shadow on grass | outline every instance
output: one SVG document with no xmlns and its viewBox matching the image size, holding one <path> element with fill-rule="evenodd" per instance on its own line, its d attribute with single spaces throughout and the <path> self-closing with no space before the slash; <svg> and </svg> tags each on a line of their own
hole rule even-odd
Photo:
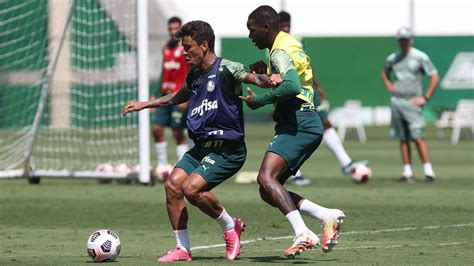
<svg viewBox="0 0 474 266">
<path fill-rule="evenodd" d="M 240 256 L 236 262 L 240 262 L 243 263 L 247 262 L 254 263 L 273 263 L 296 264 L 313 264 L 319 262 L 335 262 L 339 261 L 338 259 L 318 258 L 296 258 L 292 259 L 286 258 L 282 256 L 268 256 L 250 257 Z M 217 257 L 203 256 L 193 256 L 193 262 L 221 262 L 226 261 L 225 257 L 221 256 Z"/>
<path fill-rule="evenodd" d="M 100 262 L 101 264 L 105 263 L 109 264 L 110 263 L 118 263 L 121 261 L 117 260 L 115 261 L 108 261 Z M 89 260 L 85 263 L 91 263 L 96 264 L 98 263 L 91 260 Z"/>
<path fill-rule="evenodd" d="M 293 259 L 282 257 L 284 256 L 264 256 L 260 257 L 244 257 L 239 260 L 244 260 L 248 259 L 250 261 L 248 262 L 265 263 L 275 263 L 296 264 L 313 264 L 318 262 L 322 262 L 339 261 L 336 259 L 332 259 L 310 258 L 298 258 L 298 257 Z"/>
</svg>

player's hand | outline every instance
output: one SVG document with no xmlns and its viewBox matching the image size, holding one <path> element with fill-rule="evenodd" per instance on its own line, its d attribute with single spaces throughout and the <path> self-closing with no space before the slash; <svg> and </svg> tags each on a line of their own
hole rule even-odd
<svg viewBox="0 0 474 266">
<path fill-rule="evenodd" d="M 411 103 L 412 103 L 418 106 L 422 106 L 422 105 L 426 104 L 426 99 L 422 96 L 415 96 L 410 99 Z"/>
<path fill-rule="evenodd" d="M 268 81 L 269 86 L 274 87 L 275 87 L 282 83 L 283 81 L 282 77 L 278 74 L 271 74 L 268 78 L 268 79 L 267 83 Z"/>
<path fill-rule="evenodd" d="M 248 86 L 247 89 L 248 96 L 239 96 L 240 99 L 246 102 L 249 107 L 253 110 L 257 109 L 260 106 L 258 106 L 253 103 L 253 99 L 254 99 L 256 95 Z"/>
<path fill-rule="evenodd" d="M 267 66 L 264 62 L 260 60 L 261 61 L 255 62 L 256 63 L 250 65 L 250 72 L 258 74 L 266 74 L 267 72 Z"/>
<path fill-rule="evenodd" d="M 135 101 L 131 101 L 127 103 L 127 104 L 124 108 L 122 115 L 125 116 L 126 116 L 127 113 L 133 112 L 140 111 L 144 109 L 145 103 L 143 102 Z"/>
</svg>

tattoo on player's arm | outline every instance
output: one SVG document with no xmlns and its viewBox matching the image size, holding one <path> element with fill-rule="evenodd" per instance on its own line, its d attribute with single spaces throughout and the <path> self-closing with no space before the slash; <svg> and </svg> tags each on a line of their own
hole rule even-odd
<svg viewBox="0 0 474 266">
<path fill-rule="evenodd" d="M 247 73 L 244 79 L 244 82 L 248 84 L 252 84 L 255 85 L 260 86 L 259 79 L 257 76 L 257 74 L 253 73 Z"/>
<path fill-rule="evenodd" d="M 258 84 L 255 84 L 258 86 L 263 88 L 267 88 L 271 87 L 268 80 L 268 76 L 265 74 L 254 74 Z"/>
<path fill-rule="evenodd" d="M 173 105 L 180 104 L 188 101 L 191 96 L 191 91 L 185 88 L 183 88 L 178 91 L 179 92 L 174 93 L 174 96 L 170 99 L 170 103 L 168 104 Z"/>
<path fill-rule="evenodd" d="M 256 85 L 262 88 L 270 88 L 281 82 L 281 80 L 279 80 L 273 81 L 268 75 L 264 74 L 247 73 L 247 74 L 244 81 L 247 83 Z"/>
<path fill-rule="evenodd" d="M 154 100 L 150 101 L 146 103 L 145 108 L 150 108 L 161 107 L 180 104 L 188 101 L 191 95 L 191 94 L 188 90 L 182 89 L 177 92 L 166 95 Z"/>
</svg>

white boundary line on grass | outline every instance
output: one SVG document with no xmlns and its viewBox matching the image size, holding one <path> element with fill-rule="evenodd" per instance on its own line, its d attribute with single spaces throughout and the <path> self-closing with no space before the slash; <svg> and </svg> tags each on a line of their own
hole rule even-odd
<svg viewBox="0 0 474 266">
<path fill-rule="evenodd" d="M 414 227 L 394 228 L 373 230 L 357 231 L 341 232 L 340 235 L 371 234 L 385 233 L 396 232 L 402 232 L 420 230 L 432 230 L 444 228 L 458 228 L 474 226 L 474 223 L 468 223 L 466 224 L 442 225 L 432 226 Z M 265 237 L 246 240 L 241 241 L 241 244 L 245 244 L 254 243 L 260 241 L 271 241 L 285 239 L 291 239 L 295 236 L 282 236 L 278 237 Z M 192 247 L 191 250 L 193 251 L 197 250 L 214 248 L 221 247 L 225 247 L 225 244 L 215 244 L 213 245 L 209 245 Z M 379 248 L 378 246 L 368 246 L 364 247 L 342 248 L 339 249 L 371 248 Z M 395 245 L 391 246 L 380 246 L 380 248 L 385 248 L 399 247 L 399 245 Z M 455 242 L 457 243 L 442 243 L 448 245 L 457 245 L 462 243 Z"/>
<path fill-rule="evenodd" d="M 345 250 L 366 249 L 389 249 L 406 247 L 437 246 L 454 246 L 466 244 L 468 242 L 446 242 L 446 243 L 424 244 L 400 244 L 390 245 L 382 246 L 384 245 L 365 246 L 343 247 L 338 247 L 337 250 Z M 281 252 L 285 250 L 279 249 L 273 249 L 265 250 L 259 249 L 260 252 Z M 219 251 L 215 250 L 217 251 L 212 251 L 210 252 L 217 252 L 221 253 L 223 251 Z"/>
</svg>

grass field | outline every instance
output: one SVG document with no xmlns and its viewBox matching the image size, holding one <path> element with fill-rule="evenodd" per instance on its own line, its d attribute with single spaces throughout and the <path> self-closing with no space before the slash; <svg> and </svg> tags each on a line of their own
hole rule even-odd
<svg viewBox="0 0 474 266">
<path fill-rule="evenodd" d="M 331 254 L 310 250 L 293 260 L 285 259 L 282 251 L 290 245 L 292 230 L 284 217 L 276 210 L 259 200 L 257 184 L 239 185 L 231 179 L 214 190 L 230 214 L 243 218 L 248 226 L 241 240 L 250 242 L 243 245 L 239 259 L 231 264 L 262 264 L 266 263 L 287 264 L 435 264 L 472 265 L 474 258 L 474 143 L 466 139 L 458 145 L 452 145 L 446 140 L 436 140 L 434 129 L 429 129 L 428 138 L 434 168 L 438 175 L 437 183 L 431 184 L 423 182 L 421 164 L 415 152 L 414 165 L 418 182 L 414 184 L 403 184 L 396 182 L 401 172 L 397 142 L 388 139 L 386 127 L 367 128 L 368 144 L 361 144 L 353 140 L 346 141 L 345 146 L 354 159 L 370 159 L 374 176 L 368 184 L 358 185 L 343 177 L 335 159 L 325 147 L 321 146 L 303 168 L 303 173 L 313 181 L 311 185 L 303 187 L 288 185 L 289 188 L 323 205 L 342 209 L 347 214 L 339 244 Z M 87 238 L 95 229 L 108 228 L 114 230 L 122 239 L 122 253 L 114 264 L 131 265 L 152 264 L 155 258 L 174 247 L 174 237 L 170 229 L 165 207 L 164 190 L 162 186 L 144 187 L 137 185 L 101 185 L 92 180 L 60 180 L 44 179 L 39 186 L 28 185 L 26 180 L 0 180 L 0 264 L 59 265 L 82 264 L 90 266 L 85 247 Z M 219 225 L 190 205 L 190 229 L 191 244 L 196 248 L 193 252 L 194 264 L 225 264 L 225 247 L 205 247 L 223 242 Z M 248 160 L 243 170 L 256 171 L 272 134 L 272 124 L 247 125 Z M 321 229 L 315 221 L 305 218 L 309 226 L 320 235 Z"/>
</svg>

